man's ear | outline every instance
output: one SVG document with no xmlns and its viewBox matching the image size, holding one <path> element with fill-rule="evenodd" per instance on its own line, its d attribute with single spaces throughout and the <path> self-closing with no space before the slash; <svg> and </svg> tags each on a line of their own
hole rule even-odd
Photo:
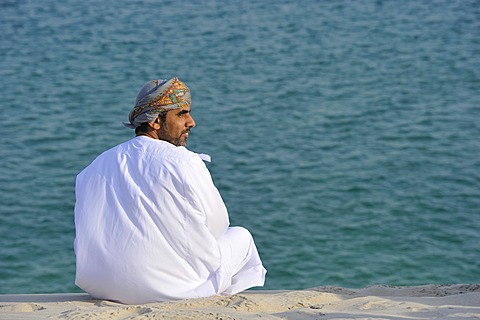
<svg viewBox="0 0 480 320">
<path fill-rule="evenodd" d="M 157 117 L 153 122 L 149 122 L 149 126 L 153 128 L 155 130 L 159 130 L 161 126 L 161 124 L 160 126 L 161 121 L 159 117 Z"/>
</svg>

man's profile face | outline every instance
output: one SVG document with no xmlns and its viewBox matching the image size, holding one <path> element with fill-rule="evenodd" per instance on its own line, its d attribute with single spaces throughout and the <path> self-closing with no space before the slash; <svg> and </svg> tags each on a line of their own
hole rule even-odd
<svg viewBox="0 0 480 320">
<path fill-rule="evenodd" d="M 188 134 L 191 128 L 195 127 L 195 122 L 190 112 L 190 107 L 186 107 L 179 109 L 174 109 L 167 112 L 165 121 L 161 121 L 161 126 L 158 131 L 158 135 L 159 139 L 169 142 L 177 146 L 186 146 L 187 144 Z"/>
</svg>

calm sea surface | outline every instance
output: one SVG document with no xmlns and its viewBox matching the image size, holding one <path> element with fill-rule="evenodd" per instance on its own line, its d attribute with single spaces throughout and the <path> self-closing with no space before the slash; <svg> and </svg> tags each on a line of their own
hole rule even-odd
<svg viewBox="0 0 480 320">
<path fill-rule="evenodd" d="M 0 293 L 32 293 L 79 292 L 74 283 L 74 177 L 101 152 L 134 136 L 131 130 L 122 127 L 139 89 L 146 80 L 179 76 L 192 89 L 192 109 L 198 125 L 189 138 L 189 149 L 213 156 L 209 168 L 230 212 L 232 225 L 242 225 L 251 230 L 268 271 L 266 289 L 298 289 L 324 285 L 360 287 L 376 284 L 415 285 L 430 283 L 480 283 L 480 2 L 464 0 L 350 1 L 278 0 L 212 1 L 94 0 L 0 0 Z"/>
</svg>

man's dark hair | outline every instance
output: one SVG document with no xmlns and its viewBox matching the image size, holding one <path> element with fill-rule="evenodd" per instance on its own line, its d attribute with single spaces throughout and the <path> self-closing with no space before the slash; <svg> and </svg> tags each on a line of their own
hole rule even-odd
<svg viewBox="0 0 480 320">
<path fill-rule="evenodd" d="M 135 135 L 147 133 L 153 129 L 148 125 L 148 122 L 144 122 L 139 126 L 135 128 Z M 166 111 L 162 111 L 162 112 L 158 114 L 158 119 L 159 117 L 161 121 L 161 125 L 163 125 L 165 123 L 168 110 Z"/>
</svg>

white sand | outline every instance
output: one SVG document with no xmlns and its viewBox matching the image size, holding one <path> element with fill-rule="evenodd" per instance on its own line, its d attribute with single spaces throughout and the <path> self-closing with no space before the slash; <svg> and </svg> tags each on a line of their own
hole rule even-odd
<svg viewBox="0 0 480 320">
<path fill-rule="evenodd" d="M 321 287 L 304 290 L 286 291 L 249 291 L 231 296 L 217 296 L 209 298 L 139 305 L 124 305 L 108 301 L 94 300 L 86 294 L 0 295 L 0 319 L 218 319 L 332 319 L 480 319 L 480 284 L 469 285 L 430 285 L 411 287 L 374 286 L 363 289 L 349 289 L 337 287 Z"/>
</svg>

